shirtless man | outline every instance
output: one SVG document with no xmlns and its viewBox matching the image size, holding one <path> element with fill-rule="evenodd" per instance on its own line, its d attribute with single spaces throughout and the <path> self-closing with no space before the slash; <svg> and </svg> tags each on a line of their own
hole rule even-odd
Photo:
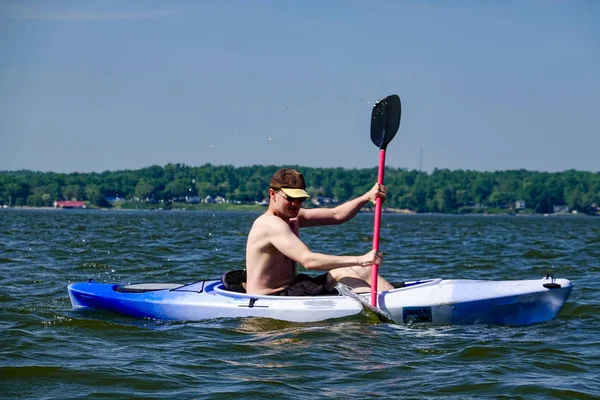
<svg viewBox="0 0 600 400">
<path fill-rule="evenodd" d="M 381 252 L 371 251 L 361 256 L 338 256 L 312 252 L 299 238 L 299 228 L 305 227 L 340 224 L 349 220 L 368 202 L 380 197 L 385 201 L 386 191 L 384 186 L 377 184 L 367 193 L 334 208 L 302 209 L 301 204 L 310 197 L 302 174 L 292 169 L 281 169 L 272 176 L 269 191 L 270 202 L 268 210 L 255 221 L 248 236 L 246 252 L 246 292 L 252 294 L 264 294 L 294 296 L 311 295 L 319 295 L 335 293 L 334 286 L 338 281 L 353 288 L 354 292 L 366 292 L 370 291 L 371 270 L 373 264 L 381 265 L 382 260 Z M 329 271 L 314 278 L 304 274 L 296 275 L 296 262 L 310 270 Z M 378 290 L 393 290 L 392 285 L 382 278 L 378 277 Z"/>
</svg>

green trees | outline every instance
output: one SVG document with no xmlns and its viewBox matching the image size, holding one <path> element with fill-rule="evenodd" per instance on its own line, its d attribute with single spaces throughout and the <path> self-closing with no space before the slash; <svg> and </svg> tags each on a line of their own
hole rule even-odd
<svg viewBox="0 0 600 400">
<path fill-rule="evenodd" d="M 0 171 L 0 205 L 21 206 L 51 206 L 55 200 L 84 200 L 101 207 L 108 206 L 107 197 L 118 197 L 143 201 L 183 201 L 188 196 L 221 196 L 230 201 L 252 203 L 266 198 L 270 177 L 280 166 L 257 165 L 248 167 L 216 166 L 209 164 L 193 167 L 182 164 L 168 164 L 163 167 L 154 165 L 143 169 L 84 174 L 80 173 L 64 174 L 23 171 Z M 554 206 L 563 205 L 580 212 L 595 213 L 600 202 L 600 173 L 570 170 L 558 173 L 550 173 L 521 170 L 489 172 L 437 169 L 430 174 L 387 167 L 385 177 L 389 195 L 385 207 L 409 209 L 418 212 L 441 212 L 445 213 L 482 212 L 485 208 L 511 209 L 518 200 L 525 201 L 527 208 L 540 213 L 551 213 Z M 306 179 L 309 192 L 315 196 L 329 197 L 339 201 L 344 201 L 361 194 L 371 188 L 377 177 L 377 169 L 316 168 L 288 166 L 302 171 Z"/>
<path fill-rule="evenodd" d="M 155 191 L 155 187 L 151 184 L 147 182 L 143 177 L 135 187 L 134 191 L 135 197 L 143 201 L 152 198 Z"/>
<path fill-rule="evenodd" d="M 162 194 L 168 198 L 177 199 L 184 198 L 191 195 L 196 193 L 195 187 L 192 189 L 193 184 L 192 184 L 191 180 L 186 180 L 179 178 L 177 178 L 167 183 Z"/>
<path fill-rule="evenodd" d="M 55 183 L 46 185 L 38 186 L 32 188 L 30 193 L 27 197 L 25 203 L 27 206 L 38 207 L 48 207 L 52 206 L 54 201 L 58 200 L 60 198 L 59 191 L 59 186 Z"/>
<path fill-rule="evenodd" d="M 61 188 L 61 192 L 62 196 L 61 197 L 66 200 L 76 199 L 81 198 L 82 190 L 81 186 L 77 185 L 66 185 Z"/>
</svg>

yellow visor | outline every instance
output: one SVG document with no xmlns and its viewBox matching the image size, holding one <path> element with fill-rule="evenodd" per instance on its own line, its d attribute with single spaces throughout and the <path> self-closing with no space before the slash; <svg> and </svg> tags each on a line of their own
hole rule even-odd
<svg viewBox="0 0 600 400">
<path fill-rule="evenodd" d="M 286 194 L 288 196 L 295 198 L 309 198 L 311 197 L 308 192 L 303 189 L 293 188 L 280 188 L 279 190 Z"/>
</svg>

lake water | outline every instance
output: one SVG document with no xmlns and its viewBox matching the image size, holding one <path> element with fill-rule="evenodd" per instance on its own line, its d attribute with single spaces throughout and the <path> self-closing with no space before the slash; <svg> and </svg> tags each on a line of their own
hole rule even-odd
<svg viewBox="0 0 600 400">
<path fill-rule="evenodd" d="M 192 323 L 177 323 L 135 319 L 105 312 L 72 311 L 66 290 L 67 284 L 92 278 L 101 282 L 186 282 L 219 276 L 224 270 L 242 268 L 246 236 L 257 214 L 241 212 L 139 212 L 7 209 L 0 212 L 0 398 L 69 399 L 133 398 L 248 399 L 278 398 L 283 399 L 327 398 L 338 399 L 393 398 L 422 399 L 508 398 L 539 399 L 591 399 L 600 397 L 600 218 L 506 217 L 411 215 L 384 214 L 380 244 L 385 260 L 379 271 L 389 280 L 398 281 L 432 277 L 478 279 L 538 279 L 550 272 L 556 277 L 572 279 L 574 287 L 571 297 L 555 321 L 523 327 L 497 326 L 462 326 L 412 327 L 380 323 L 363 316 L 340 321 L 305 324 L 288 323 L 264 319 L 223 319 Z M 337 254 L 363 254 L 371 247 L 373 215 L 361 214 L 343 226 L 305 229 L 301 235 L 312 250 Z"/>
</svg>

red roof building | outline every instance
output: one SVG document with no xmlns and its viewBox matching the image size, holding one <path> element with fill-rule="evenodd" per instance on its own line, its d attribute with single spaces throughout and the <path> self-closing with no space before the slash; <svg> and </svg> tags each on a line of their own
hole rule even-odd
<svg viewBox="0 0 600 400">
<path fill-rule="evenodd" d="M 86 208 L 86 206 L 83 201 L 55 201 L 54 203 L 54 207 L 57 208 L 72 209 L 79 208 L 77 209 Z"/>
</svg>

